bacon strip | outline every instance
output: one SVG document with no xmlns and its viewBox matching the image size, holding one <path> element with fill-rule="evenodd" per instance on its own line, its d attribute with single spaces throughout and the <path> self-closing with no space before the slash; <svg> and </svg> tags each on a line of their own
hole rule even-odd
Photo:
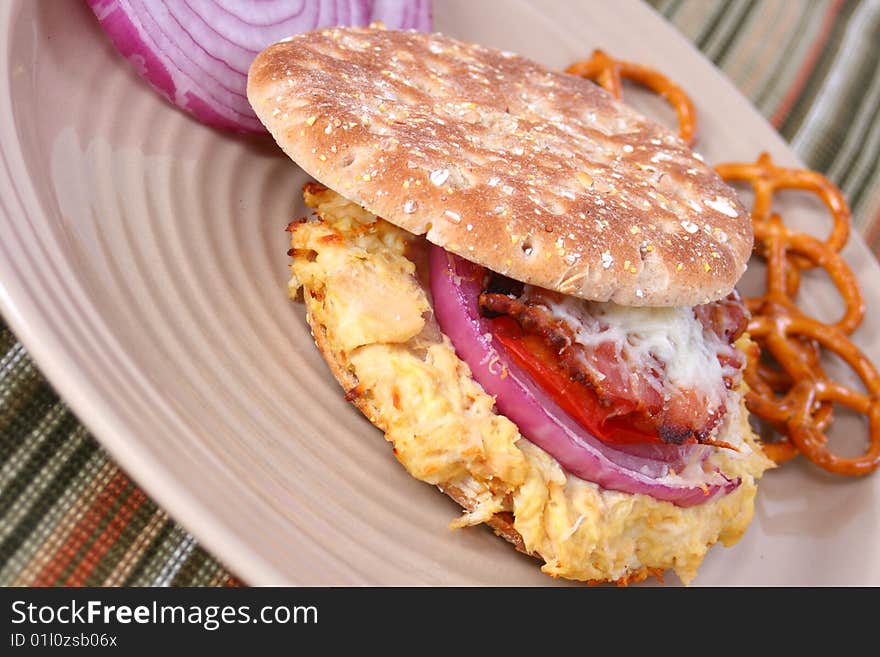
<svg viewBox="0 0 880 657">
<path fill-rule="evenodd" d="M 657 434 L 663 442 L 679 444 L 686 442 L 711 442 L 709 436 L 726 411 L 724 403 L 711 405 L 704 393 L 692 389 L 676 389 L 671 394 L 661 395 L 656 384 L 666 373 L 652 368 L 646 371 L 644 364 L 622 362 L 619 350 L 609 341 L 590 348 L 575 341 L 574 333 L 565 321 L 553 316 L 544 302 L 552 300 L 554 293 L 530 287 L 525 295 L 516 296 L 498 291 L 503 285 L 490 282 L 489 291 L 480 296 L 481 308 L 486 315 L 507 315 L 516 321 L 525 334 L 539 337 L 558 357 L 560 365 L 573 380 L 592 388 L 603 405 L 613 409 L 611 416 L 624 415 L 640 429 Z M 747 312 L 735 292 L 725 299 L 694 308 L 694 314 L 707 332 L 716 334 L 730 348 L 719 350 L 718 357 L 724 371 L 724 381 L 718 383 L 729 389 L 738 384 L 745 361 L 744 356 L 730 345 L 744 332 L 747 321 Z"/>
</svg>

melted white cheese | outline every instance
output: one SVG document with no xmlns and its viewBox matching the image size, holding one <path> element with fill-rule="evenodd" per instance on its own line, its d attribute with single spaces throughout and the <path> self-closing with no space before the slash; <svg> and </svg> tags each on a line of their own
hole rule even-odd
<svg viewBox="0 0 880 657">
<path fill-rule="evenodd" d="M 664 397 L 669 398 L 676 390 L 693 389 L 702 395 L 710 407 L 715 407 L 722 403 L 725 395 L 724 372 L 717 355 L 730 350 L 730 346 L 714 333 L 705 329 L 690 307 L 631 307 L 608 303 L 593 302 L 566 296 L 561 298 L 542 297 L 541 301 L 555 317 L 564 321 L 574 333 L 575 341 L 589 348 L 595 348 L 604 343 L 610 343 L 614 346 L 618 362 L 628 370 L 632 376 L 641 376 Z M 592 363 L 588 364 L 599 380 L 606 375 L 596 370 Z M 648 375 L 653 370 L 658 376 Z"/>
</svg>

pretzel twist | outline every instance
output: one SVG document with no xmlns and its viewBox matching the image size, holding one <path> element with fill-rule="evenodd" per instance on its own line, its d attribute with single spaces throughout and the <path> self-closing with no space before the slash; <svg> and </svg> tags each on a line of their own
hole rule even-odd
<svg viewBox="0 0 880 657">
<path fill-rule="evenodd" d="M 715 168 L 727 181 L 748 181 L 756 193 L 752 216 L 757 251 L 767 260 L 767 288 L 764 295 L 746 299 L 753 316 L 747 329 L 756 346 L 749 354 L 745 377 L 749 389 L 746 400 L 749 410 L 769 423 L 786 437 L 782 442 L 765 443 L 765 451 L 777 462 L 788 460 L 800 452 L 822 468 L 838 474 L 855 475 L 867 474 L 880 466 L 880 373 L 848 337 L 860 324 L 864 316 L 864 301 L 855 277 L 839 253 L 849 235 L 849 211 L 841 194 L 832 183 L 816 172 L 777 167 L 766 152 L 754 164 L 726 163 Z M 831 231 L 824 241 L 788 228 L 771 208 L 773 193 L 781 189 L 803 189 L 817 194 L 829 210 L 833 221 Z M 800 281 L 799 270 L 814 267 L 824 268 L 845 301 L 845 311 L 833 324 L 825 324 L 804 314 L 794 302 Z M 832 422 L 834 402 L 867 416 L 870 437 L 865 451 L 857 457 L 841 457 L 828 450 L 826 431 Z M 828 377 L 820 363 L 821 347 L 834 353 L 856 373 L 864 386 L 865 392 L 856 391 Z M 779 367 L 771 367 L 762 361 L 762 354 L 773 358 Z"/>
<path fill-rule="evenodd" d="M 595 49 L 590 59 L 577 62 L 567 68 L 565 72 L 595 81 L 618 99 L 623 99 L 622 79 L 627 79 L 647 88 L 664 98 L 675 110 L 678 118 L 680 136 L 689 146 L 693 145 L 696 135 L 696 111 L 693 103 L 687 93 L 666 76 L 654 69 L 641 64 L 615 59 L 600 49 Z"/>
<path fill-rule="evenodd" d="M 754 225 L 766 223 L 770 218 L 774 193 L 784 189 L 809 191 L 817 195 L 829 211 L 832 219 L 832 228 L 824 243 L 835 252 L 839 252 L 847 242 L 849 235 L 851 215 L 845 199 L 839 189 L 830 181 L 818 172 L 808 170 L 779 167 L 773 163 L 770 155 L 765 152 L 760 155 L 755 163 L 727 163 L 716 166 L 716 170 L 727 182 L 736 181 L 750 182 L 754 193 L 754 200 L 751 214 Z M 789 281 L 788 294 L 793 297 L 797 291 L 799 279 L 799 272 L 797 268 L 788 268 Z M 811 268 L 811 263 L 801 257 L 794 259 L 802 270 Z"/>
</svg>

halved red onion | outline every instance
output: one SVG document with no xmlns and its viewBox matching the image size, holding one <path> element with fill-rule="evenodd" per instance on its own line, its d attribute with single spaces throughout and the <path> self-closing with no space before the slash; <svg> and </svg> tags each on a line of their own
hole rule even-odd
<svg viewBox="0 0 880 657">
<path fill-rule="evenodd" d="M 602 442 L 584 429 L 572 419 L 510 358 L 493 336 L 488 323 L 479 312 L 479 300 L 485 269 L 433 245 L 430 257 L 431 287 L 435 317 L 444 333 L 449 337 L 458 354 L 469 366 L 474 377 L 490 395 L 495 396 L 497 410 L 516 424 L 523 436 L 553 456 L 567 472 L 607 489 L 633 493 L 641 493 L 685 507 L 707 502 L 736 488 L 741 480 L 730 480 L 718 471 L 706 471 L 703 466 L 707 447 L 700 445 L 692 446 L 656 445 L 619 449 Z"/>
<path fill-rule="evenodd" d="M 175 0 L 168 2 L 149 0 L 86 0 L 116 47 L 135 67 L 139 74 L 168 100 L 209 125 L 242 132 L 265 132 L 264 127 L 253 112 L 246 98 L 247 71 L 255 56 L 265 47 L 285 37 L 320 27 L 339 25 L 362 26 L 380 20 L 388 29 L 412 29 L 431 31 L 431 1 L 426 0 Z"/>
</svg>

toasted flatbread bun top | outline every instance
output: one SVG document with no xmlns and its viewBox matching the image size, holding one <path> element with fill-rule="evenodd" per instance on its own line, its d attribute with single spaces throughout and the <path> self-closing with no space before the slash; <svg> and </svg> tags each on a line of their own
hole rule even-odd
<svg viewBox="0 0 880 657">
<path fill-rule="evenodd" d="M 301 34 L 267 48 L 256 58 L 249 71 L 248 96 L 257 114 L 287 154 L 310 175 L 366 209 L 457 254 L 517 280 L 589 299 L 632 305 L 694 305 L 725 296 L 740 278 L 752 248 L 751 223 L 732 190 L 675 135 L 620 103 L 594 83 L 550 69 L 513 54 L 461 42 L 442 35 L 367 28 L 333 28 Z"/>
</svg>

